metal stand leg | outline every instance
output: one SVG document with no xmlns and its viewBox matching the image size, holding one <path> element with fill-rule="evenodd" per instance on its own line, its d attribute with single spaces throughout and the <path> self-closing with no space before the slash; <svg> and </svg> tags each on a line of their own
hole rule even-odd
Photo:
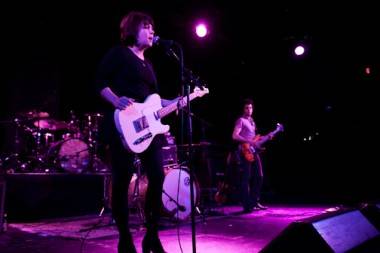
<svg viewBox="0 0 380 253">
<path fill-rule="evenodd" d="M 103 176 L 103 206 L 100 211 L 98 216 L 102 216 L 104 212 L 110 209 L 111 207 L 110 199 L 109 197 L 110 193 L 109 188 L 111 183 L 111 179 L 112 177 L 110 173 L 105 173 Z"/>
<path fill-rule="evenodd" d="M 135 153 L 134 161 L 133 163 L 136 170 L 136 180 L 135 182 L 132 201 L 133 205 L 137 207 L 137 212 L 138 210 L 139 217 L 143 224 L 146 222 L 145 217 L 144 208 L 141 203 L 142 203 L 140 195 L 140 188 L 139 190 L 141 175 L 141 161 L 138 155 L 136 154 Z"/>
<path fill-rule="evenodd" d="M 104 173 L 103 176 L 103 205 L 98 215 L 100 217 L 101 217 L 98 221 L 86 228 L 80 229 L 79 232 L 83 232 L 90 231 L 96 229 L 103 228 L 101 227 L 113 226 L 115 223 L 114 218 L 113 220 L 112 215 L 109 220 L 106 224 L 102 224 L 105 217 L 104 214 L 105 212 L 110 210 L 111 209 L 111 205 L 109 196 L 110 194 L 109 189 L 111 182 L 112 177 L 111 173 Z"/>
</svg>

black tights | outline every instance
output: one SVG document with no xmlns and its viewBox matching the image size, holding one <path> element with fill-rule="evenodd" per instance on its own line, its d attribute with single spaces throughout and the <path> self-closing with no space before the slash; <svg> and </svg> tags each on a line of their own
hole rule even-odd
<svg viewBox="0 0 380 253">
<path fill-rule="evenodd" d="M 119 233 L 119 253 L 129 251 L 133 245 L 132 239 L 129 228 L 128 188 L 134 171 L 134 167 L 133 163 L 135 155 L 127 151 L 123 146 L 120 139 L 114 139 L 114 142 L 110 146 L 111 150 L 112 168 L 112 213 L 116 223 Z M 164 177 L 164 173 L 162 164 L 161 143 L 163 144 L 161 136 L 156 136 L 147 150 L 139 155 L 143 171 L 145 171 L 149 182 L 146 194 L 145 205 L 144 210 L 148 232 L 157 232 L 158 228 L 158 224 L 160 216 L 162 188 Z"/>
</svg>

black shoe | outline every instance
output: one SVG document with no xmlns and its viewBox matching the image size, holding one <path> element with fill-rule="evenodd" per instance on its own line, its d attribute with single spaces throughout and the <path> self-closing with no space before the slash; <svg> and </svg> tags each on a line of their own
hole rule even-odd
<svg viewBox="0 0 380 253">
<path fill-rule="evenodd" d="M 242 212 L 242 213 L 247 214 L 252 212 L 254 210 L 251 208 L 244 208 Z"/>
<path fill-rule="evenodd" d="M 255 207 L 256 207 L 261 210 L 265 210 L 269 208 L 266 206 L 261 205 L 263 204 L 257 203 Z"/>
<path fill-rule="evenodd" d="M 131 253 L 137 253 L 137 251 L 133 243 L 132 239 L 127 238 L 129 239 L 125 240 L 120 240 L 119 238 L 118 247 L 118 253 L 122 253 L 126 252 Z"/>
<path fill-rule="evenodd" d="M 144 238 L 142 242 L 142 252 L 145 253 L 166 253 L 166 251 L 164 250 L 160 240 L 158 237 L 158 234 L 155 234 L 147 233 Z"/>
</svg>

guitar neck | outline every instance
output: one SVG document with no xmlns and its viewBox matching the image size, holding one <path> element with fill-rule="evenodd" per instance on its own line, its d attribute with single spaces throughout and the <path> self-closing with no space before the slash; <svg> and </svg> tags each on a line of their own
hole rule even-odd
<svg viewBox="0 0 380 253">
<path fill-rule="evenodd" d="M 172 112 L 178 109 L 182 108 L 187 105 L 187 99 L 181 98 L 179 99 L 184 101 L 181 104 L 180 108 L 178 108 L 179 106 L 179 100 L 172 103 L 160 109 L 157 113 L 159 118 L 162 118 L 166 116 Z M 190 101 L 197 97 L 197 94 L 193 92 L 189 95 L 189 99 Z"/>
<path fill-rule="evenodd" d="M 279 132 L 281 132 L 277 129 L 263 136 L 261 136 L 257 144 L 260 146 L 261 146 L 271 139 L 273 137 Z"/>
</svg>

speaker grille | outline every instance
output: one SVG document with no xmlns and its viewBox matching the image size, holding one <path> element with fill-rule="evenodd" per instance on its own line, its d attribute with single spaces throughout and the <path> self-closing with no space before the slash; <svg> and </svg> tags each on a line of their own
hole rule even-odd
<svg viewBox="0 0 380 253">
<path fill-rule="evenodd" d="M 379 233 L 375 227 L 368 221 L 360 211 L 356 210 L 338 215 L 328 219 L 319 221 L 312 224 L 317 231 L 335 252 L 344 252 L 353 248 L 363 243 L 368 240 L 373 238 L 379 235 Z"/>
</svg>

